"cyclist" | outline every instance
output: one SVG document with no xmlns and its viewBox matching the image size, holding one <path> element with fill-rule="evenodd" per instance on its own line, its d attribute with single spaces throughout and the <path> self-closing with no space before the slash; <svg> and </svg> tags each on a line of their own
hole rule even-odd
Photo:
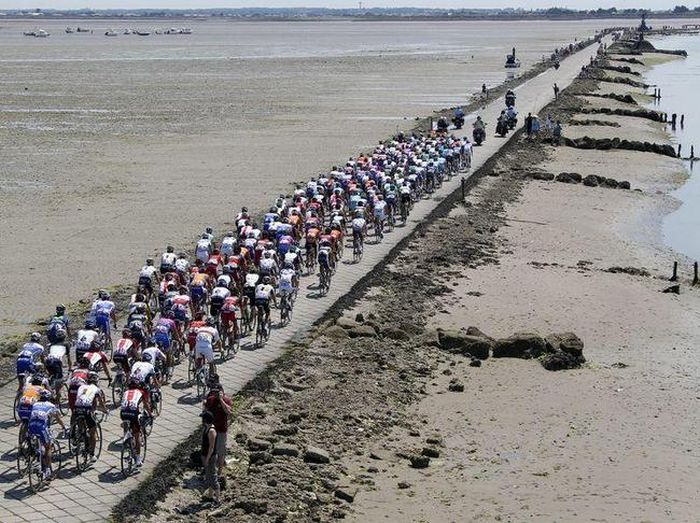
<svg viewBox="0 0 700 523">
<path fill-rule="evenodd" d="M 182 323 L 186 327 L 191 320 L 193 311 L 192 301 L 189 295 L 186 287 L 183 286 L 179 288 L 177 295 L 173 297 L 171 301 L 172 305 L 172 310 L 176 323 Z"/>
<path fill-rule="evenodd" d="M 175 265 L 175 272 L 179 276 L 181 284 L 187 284 L 189 281 L 190 262 L 189 262 L 185 253 L 179 253 L 174 265 Z"/>
<path fill-rule="evenodd" d="M 260 275 L 264 277 L 269 277 L 273 282 L 277 275 L 278 270 L 278 266 L 276 261 L 273 255 L 273 251 L 268 250 L 263 253 L 263 257 L 260 261 L 259 271 Z"/>
<path fill-rule="evenodd" d="M 387 204 L 382 195 L 378 195 L 376 200 L 374 203 L 374 207 L 373 211 L 375 222 L 375 226 L 378 231 L 378 236 L 383 237 L 383 231 L 384 222 L 386 218 L 386 208 Z"/>
<path fill-rule="evenodd" d="M 157 271 L 154 265 L 154 261 L 152 258 L 148 258 L 139 272 L 139 277 L 138 284 L 140 288 L 143 288 L 150 298 L 156 285 L 160 280 L 158 276 Z"/>
<path fill-rule="evenodd" d="M 81 386 L 87 383 L 87 378 L 88 376 L 90 363 L 88 359 L 84 357 L 78 360 L 78 367 L 71 374 L 68 381 L 68 397 L 70 412 L 74 412 L 77 393 Z"/>
<path fill-rule="evenodd" d="M 358 210 L 355 214 L 355 217 L 352 222 L 353 238 L 353 244 L 359 243 L 361 246 L 364 242 L 364 237 L 367 231 L 367 224 L 362 212 Z"/>
<path fill-rule="evenodd" d="M 231 293 L 228 287 L 228 280 L 221 276 L 217 282 L 217 286 L 212 291 L 210 305 L 210 313 L 212 317 L 217 318 L 227 298 L 231 297 Z"/>
<path fill-rule="evenodd" d="M 61 405 L 61 399 L 60 394 L 61 390 L 61 386 L 64 380 L 64 376 L 63 369 L 64 359 L 67 359 L 68 369 L 71 367 L 71 361 L 70 354 L 65 344 L 51 344 L 49 348 L 48 355 L 46 356 L 45 365 L 49 379 L 53 381 L 55 398 L 56 405 Z"/>
<path fill-rule="evenodd" d="M 41 390 L 39 393 L 39 400 L 33 404 L 28 425 L 28 431 L 30 435 L 37 436 L 40 442 L 44 447 L 43 460 L 44 458 L 44 480 L 49 479 L 49 472 L 52 461 L 52 457 L 51 446 L 53 438 L 49 430 L 49 426 L 52 419 L 56 420 L 65 432 L 66 428 L 58 408 L 51 401 L 51 393 L 47 390 Z"/>
<path fill-rule="evenodd" d="M 103 346 L 101 341 L 97 340 L 91 345 L 89 350 L 84 354 L 84 358 L 88 360 L 89 364 L 89 369 L 97 374 L 100 369 L 104 370 L 106 376 L 109 383 L 111 384 L 111 374 L 109 368 L 109 360 L 105 353 L 101 350 Z"/>
<path fill-rule="evenodd" d="M 64 305 L 60 304 L 56 306 L 56 314 L 50 318 L 46 333 L 50 344 L 59 343 L 64 343 L 70 337 L 70 321 L 68 317 L 65 313 L 66 309 Z"/>
<path fill-rule="evenodd" d="M 294 291 L 298 289 L 299 282 L 297 273 L 291 262 L 286 262 L 280 273 L 278 288 L 278 293 L 280 297 L 285 295 L 290 296 Z"/>
<path fill-rule="evenodd" d="M 212 243 L 208 233 L 205 232 L 197 242 L 195 249 L 195 257 L 205 263 L 209 260 L 210 253 L 212 250 Z"/>
<path fill-rule="evenodd" d="M 204 313 L 200 312 L 196 312 L 193 321 L 191 321 L 188 327 L 187 334 L 187 341 L 190 349 L 190 353 L 193 353 L 196 342 L 196 338 L 199 328 L 206 325 L 204 318 Z"/>
<path fill-rule="evenodd" d="M 75 416 L 84 418 L 87 427 L 89 431 L 89 438 L 90 442 L 88 452 L 93 462 L 96 460 L 94 456 L 97 436 L 97 422 L 95 418 L 95 411 L 97 408 L 106 414 L 108 413 L 105 403 L 104 394 L 98 386 L 99 378 L 97 372 L 89 372 L 87 378 L 87 383 L 81 385 L 77 392 L 75 403 Z"/>
<path fill-rule="evenodd" d="M 214 374 L 217 371 L 214 363 L 214 348 L 221 349 L 221 343 L 219 333 L 215 326 L 216 322 L 214 318 L 210 317 L 206 319 L 206 324 L 198 329 L 196 337 L 194 353 L 198 369 L 201 364 L 200 362 L 202 358 L 207 362 L 209 366 L 210 374 Z"/>
<path fill-rule="evenodd" d="M 182 342 L 179 329 L 177 328 L 172 311 L 166 311 L 162 317 L 157 321 L 154 327 L 154 341 L 161 346 L 166 354 L 168 366 L 173 366 L 172 358 L 171 341 L 173 338 L 178 342 Z"/>
<path fill-rule="evenodd" d="M 177 256 L 174 252 L 174 248 L 171 246 L 167 246 L 166 252 L 162 254 L 160 264 L 160 273 L 163 275 L 169 272 L 175 271 L 175 263 L 177 259 Z"/>
<path fill-rule="evenodd" d="M 138 361 L 133 364 L 131 369 L 130 380 L 135 380 L 140 383 L 143 389 L 145 390 L 152 385 L 158 388 L 160 385 L 156 372 L 156 370 L 152 362 L 152 358 L 150 353 L 144 353 L 141 357 L 141 361 Z"/>
<path fill-rule="evenodd" d="M 18 381 L 18 393 L 25 384 L 27 375 L 35 371 L 36 364 L 41 362 L 43 365 L 45 348 L 40 344 L 41 336 L 39 333 L 35 332 L 30 335 L 30 341 L 24 344 L 16 360 L 16 373 Z"/>
<path fill-rule="evenodd" d="M 140 416 L 142 411 L 147 416 L 152 417 L 152 413 L 149 399 L 149 395 L 145 393 L 139 381 L 135 379 L 130 379 L 128 385 L 128 389 L 125 393 L 120 408 L 120 416 L 125 437 L 128 430 L 130 430 L 135 442 L 136 462 L 137 467 L 142 466 L 142 460 L 140 452 L 141 448 L 140 434 L 141 430 Z"/>
<path fill-rule="evenodd" d="M 237 339 L 238 335 L 237 315 L 242 306 L 240 298 L 237 296 L 229 296 L 224 301 L 220 313 L 220 319 L 222 332 L 230 333 L 233 330 L 231 340 Z"/>
<path fill-rule="evenodd" d="M 237 241 L 233 231 L 228 231 L 225 235 L 221 241 L 220 250 L 221 253 L 225 258 L 234 254 L 234 249 L 236 245 Z"/>
<path fill-rule="evenodd" d="M 255 304 L 258 309 L 262 309 L 264 316 L 264 324 L 267 324 L 270 320 L 270 299 L 272 299 L 276 307 L 277 305 L 276 295 L 274 288 L 271 284 L 271 278 L 268 276 L 264 276 L 261 283 L 255 288 Z"/>
<path fill-rule="evenodd" d="M 130 361 L 134 359 L 136 355 L 136 347 L 134 341 L 131 336 L 131 329 L 122 329 L 122 336 L 118 341 L 113 351 L 112 358 L 113 362 L 120 366 L 122 371 L 126 374 L 128 374 L 130 367 Z"/>
<path fill-rule="evenodd" d="M 17 415 L 20 421 L 20 441 L 24 439 L 30 418 L 33 405 L 40 399 L 40 392 L 47 389 L 44 377 L 37 373 L 32 376 L 31 380 L 23 389 L 18 402 L 17 411 Z"/>
<path fill-rule="evenodd" d="M 99 337 L 99 335 L 95 321 L 91 319 L 87 319 L 84 324 L 84 328 L 78 331 L 76 341 L 74 345 L 75 347 L 75 356 L 78 361 L 92 346 Z"/>
<path fill-rule="evenodd" d="M 146 354 L 150 355 L 150 363 L 156 368 L 156 372 L 160 375 L 159 368 L 159 362 L 162 369 L 163 365 L 167 363 L 167 358 L 166 354 L 162 351 L 156 343 L 155 340 L 151 340 L 151 344 L 142 351 L 142 357 Z"/>
<path fill-rule="evenodd" d="M 109 339 L 111 335 L 110 324 L 111 319 L 115 329 L 117 328 L 116 313 L 115 311 L 116 307 L 113 301 L 111 301 L 109 293 L 104 292 L 99 299 L 95 302 L 94 307 L 96 323 L 97 325 L 103 333 L 106 339 Z"/>
<path fill-rule="evenodd" d="M 322 241 L 319 246 L 318 255 L 317 260 L 318 258 L 319 270 L 320 272 L 327 271 L 327 275 L 331 273 L 334 264 L 333 261 L 333 253 L 332 246 L 331 242 L 327 241 Z"/>
</svg>

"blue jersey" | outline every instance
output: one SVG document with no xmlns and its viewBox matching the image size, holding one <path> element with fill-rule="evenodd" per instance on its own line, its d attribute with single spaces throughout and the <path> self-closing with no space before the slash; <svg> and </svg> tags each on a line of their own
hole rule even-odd
<svg viewBox="0 0 700 523">
<path fill-rule="evenodd" d="M 25 359 L 35 361 L 42 355 L 44 351 L 44 347 L 40 344 L 35 342 L 27 342 L 22 348 L 18 356 L 18 359 Z"/>
<path fill-rule="evenodd" d="M 51 416 L 57 411 L 57 407 L 49 401 L 39 401 L 33 404 L 29 420 L 29 424 L 35 429 L 44 429 L 48 428 Z"/>
</svg>

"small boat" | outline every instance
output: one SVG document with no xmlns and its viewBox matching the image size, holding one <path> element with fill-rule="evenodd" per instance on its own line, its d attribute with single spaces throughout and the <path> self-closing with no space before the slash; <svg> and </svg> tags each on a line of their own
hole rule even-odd
<svg viewBox="0 0 700 523">
<path fill-rule="evenodd" d="M 193 32 L 191 28 L 184 28 L 181 30 L 181 34 L 186 35 L 191 35 Z"/>
<path fill-rule="evenodd" d="M 90 32 L 90 29 L 77 27 L 76 31 L 79 33 L 85 33 Z"/>
<path fill-rule="evenodd" d="M 110 37 L 114 37 L 118 36 L 118 33 L 110 29 L 105 32 L 105 36 Z"/>
<path fill-rule="evenodd" d="M 139 36 L 150 36 L 151 34 L 151 32 L 149 31 L 143 31 L 137 30 L 136 33 Z"/>
<path fill-rule="evenodd" d="M 36 37 L 40 38 L 44 38 L 50 36 L 50 33 L 42 29 L 40 29 L 33 35 Z"/>
<path fill-rule="evenodd" d="M 172 28 L 172 27 L 164 32 L 166 33 L 164 34 L 173 35 L 181 34 L 181 30 L 176 28 Z"/>
<path fill-rule="evenodd" d="M 22 33 L 25 36 L 29 36 L 34 37 L 36 36 L 36 32 L 34 31 L 26 31 Z"/>
<path fill-rule="evenodd" d="M 132 33 L 132 31 L 128 28 L 124 30 L 123 34 L 128 35 Z"/>
<path fill-rule="evenodd" d="M 71 34 L 75 32 L 75 30 L 73 28 L 69 27 L 68 26 L 65 30 L 65 31 L 67 34 Z"/>
</svg>

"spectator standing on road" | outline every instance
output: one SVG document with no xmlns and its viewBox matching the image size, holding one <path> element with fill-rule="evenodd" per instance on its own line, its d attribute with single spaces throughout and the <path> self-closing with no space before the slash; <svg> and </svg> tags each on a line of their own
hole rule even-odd
<svg viewBox="0 0 700 523">
<path fill-rule="evenodd" d="M 525 120 L 526 128 L 526 133 L 528 137 L 530 137 L 532 133 L 533 119 L 532 114 L 530 113 L 529 112 Z"/>
<path fill-rule="evenodd" d="M 558 95 L 560 91 L 560 90 L 557 84 L 555 83 L 553 86 L 554 93 L 555 97 L 555 99 L 558 99 Z"/>
<path fill-rule="evenodd" d="M 215 444 L 216 444 L 217 464 L 218 474 L 223 487 L 225 488 L 225 482 L 224 473 L 227 443 L 227 431 L 229 423 L 229 419 L 232 412 L 232 400 L 224 394 L 223 388 L 219 381 L 218 376 L 214 375 L 210 381 L 210 390 L 206 398 L 203 403 L 203 411 L 210 412 L 213 416 L 213 424 L 217 434 Z"/>
<path fill-rule="evenodd" d="M 532 126 L 531 130 L 532 136 L 536 139 L 537 139 L 539 134 L 540 128 L 540 123 L 538 118 L 536 115 L 532 117 Z"/>
<path fill-rule="evenodd" d="M 561 123 L 558 119 L 554 125 L 552 133 L 552 144 L 556 146 L 560 144 L 562 128 Z"/>
<path fill-rule="evenodd" d="M 210 411 L 206 411 L 200 414 L 202 418 L 203 424 L 200 453 L 205 477 L 204 483 L 205 491 L 202 499 L 205 501 L 212 501 L 219 502 L 220 488 L 217 476 L 217 465 L 216 442 L 217 431 L 214 426 L 214 416 Z"/>
</svg>

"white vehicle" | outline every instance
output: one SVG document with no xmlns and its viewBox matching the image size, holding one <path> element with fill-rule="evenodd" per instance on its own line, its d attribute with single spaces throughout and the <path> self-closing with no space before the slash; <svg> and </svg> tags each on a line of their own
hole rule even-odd
<svg viewBox="0 0 700 523">
<path fill-rule="evenodd" d="M 105 36 L 111 37 L 115 37 L 118 36 L 118 33 L 110 29 L 111 30 L 109 30 L 105 32 Z"/>
</svg>

